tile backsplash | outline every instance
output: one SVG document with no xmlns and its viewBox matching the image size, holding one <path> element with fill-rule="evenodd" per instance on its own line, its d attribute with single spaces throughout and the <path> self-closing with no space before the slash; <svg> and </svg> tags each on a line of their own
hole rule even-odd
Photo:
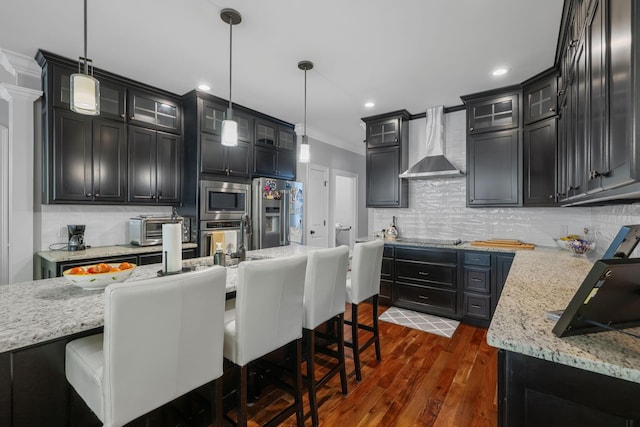
<svg viewBox="0 0 640 427">
<path fill-rule="evenodd" d="M 516 239 L 542 246 L 556 246 L 552 238 L 559 236 L 565 229 L 572 234 L 581 234 L 584 227 L 589 225 L 596 240 L 596 255 L 603 253 L 622 225 L 640 223 L 640 205 L 636 204 L 592 207 L 542 208 L 466 208 L 466 181 L 465 178 L 409 180 L 409 207 L 402 209 L 374 209 L 370 226 L 370 235 L 390 225 L 394 215 L 400 236 L 423 238 L 459 239 L 466 241 L 481 239 L 502 238 Z M 458 167 L 466 173 L 466 148 L 465 111 L 445 114 L 445 155 Z M 409 157 L 411 165 L 424 156 L 424 137 L 426 124 L 424 119 L 410 121 Z"/>
</svg>

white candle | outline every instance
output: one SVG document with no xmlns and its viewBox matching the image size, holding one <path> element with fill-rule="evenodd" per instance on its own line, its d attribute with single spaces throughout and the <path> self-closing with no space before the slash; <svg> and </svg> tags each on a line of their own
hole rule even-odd
<svg viewBox="0 0 640 427">
<path fill-rule="evenodd" d="M 167 273 L 178 272 L 182 270 L 182 251 L 181 240 L 182 226 L 178 223 L 163 224 L 162 228 L 163 254 L 163 271 Z"/>
</svg>

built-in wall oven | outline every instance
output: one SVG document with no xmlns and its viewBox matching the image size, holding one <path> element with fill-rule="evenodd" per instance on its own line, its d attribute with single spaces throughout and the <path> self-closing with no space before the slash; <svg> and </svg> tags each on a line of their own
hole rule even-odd
<svg viewBox="0 0 640 427">
<path fill-rule="evenodd" d="M 221 239 L 225 241 L 224 247 L 227 252 L 234 252 L 241 243 L 241 227 L 244 219 L 251 209 L 251 186 L 247 184 L 217 181 L 204 181 L 200 181 L 200 215 L 199 238 L 200 256 L 211 256 L 215 247 L 215 242 Z M 247 240 L 245 235 L 245 246 L 248 250 Z"/>
</svg>

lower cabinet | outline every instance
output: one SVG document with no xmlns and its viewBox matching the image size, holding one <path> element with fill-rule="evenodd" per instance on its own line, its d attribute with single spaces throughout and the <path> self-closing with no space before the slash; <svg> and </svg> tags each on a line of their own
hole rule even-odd
<svg viewBox="0 0 640 427">
<path fill-rule="evenodd" d="M 640 384 L 512 352 L 500 350 L 498 354 L 498 426 L 503 427 L 537 426 L 552 427 L 578 427 L 589 426 L 626 427 L 640 425 L 640 407 L 637 403 L 640 398 Z"/>
<path fill-rule="evenodd" d="M 115 263 L 128 262 L 140 265 L 145 265 L 158 263 L 162 263 L 162 252 L 155 252 L 139 254 L 96 258 L 91 258 L 78 260 L 61 262 L 53 262 L 40 258 L 40 279 L 58 277 L 62 277 L 64 271 L 70 268 L 100 263 Z M 197 248 L 188 248 L 182 250 L 182 259 L 190 259 L 197 257 Z"/>
<path fill-rule="evenodd" d="M 388 304 L 420 312 L 452 318 L 480 327 L 488 327 L 515 254 L 491 251 L 476 251 L 457 249 L 392 245 L 387 244 L 383 255 L 380 292 L 380 300 L 382 304 Z"/>
</svg>

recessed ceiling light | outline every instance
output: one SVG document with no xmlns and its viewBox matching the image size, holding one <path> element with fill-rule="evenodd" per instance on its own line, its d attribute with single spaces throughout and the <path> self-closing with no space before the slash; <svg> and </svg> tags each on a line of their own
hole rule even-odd
<svg viewBox="0 0 640 427">
<path fill-rule="evenodd" d="M 209 86 L 205 84 L 201 84 L 198 86 L 198 90 L 199 89 L 203 91 L 209 91 L 211 89 L 210 86 Z"/>
<path fill-rule="evenodd" d="M 508 69 L 506 68 L 496 68 L 492 73 L 493 76 L 501 76 L 507 73 L 508 71 Z"/>
<path fill-rule="evenodd" d="M 367 108 L 371 108 L 375 106 L 375 103 L 373 102 L 367 102 L 363 105 Z"/>
</svg>

